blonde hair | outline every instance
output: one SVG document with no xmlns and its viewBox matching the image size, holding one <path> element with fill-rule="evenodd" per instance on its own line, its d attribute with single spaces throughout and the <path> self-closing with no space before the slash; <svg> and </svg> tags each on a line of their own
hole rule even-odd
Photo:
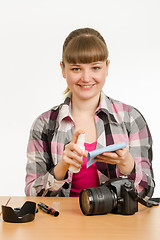
<svg viewBox="0 0 160 240">
<path fill-rule="evenodd" d="M 90 63 L 100 61 L 106 61 L 107 64 L 108 54 L 108 49 L 106 43 L 104 39 L 99 32 L 91 28 L 80 28 L 82 29 L 77 29 L 71 32 L 66 39 L 63 45 L 62 62 L 64 68 L 65 66 L 65 62 L 74 64 L 79 63 Z M 65 95 L 69 93 L 70 89 L 67 87 L 68 88 L 64 91 Z"/>
</svg>

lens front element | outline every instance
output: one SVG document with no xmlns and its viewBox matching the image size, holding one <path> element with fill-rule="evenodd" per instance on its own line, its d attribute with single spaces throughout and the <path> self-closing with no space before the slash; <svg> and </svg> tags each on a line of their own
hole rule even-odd
<svg viewBox="0 0 160 240">
<path fill-rule="evenodd" d="M 79 201 L 80 199 L 80 206 L 83 213 L 83 214 L 88 215 L 90 215 L 92 213 L 93 205 L 93 198 L 91 193 L 89 189 L 86 189 L 81 191 Z"/>
<path fill-rule="evenodd" d="M 81 211 L 82 209 L 83 214 L 87 215 L 104 214 L 109 213 L 116 207 L 117 203 L 117 197 L 115 193 L 106 186 L 101 186 L 97 188 L 89 188 L 81 191 L 79 199 L 80 203 Z"/>
</svg>

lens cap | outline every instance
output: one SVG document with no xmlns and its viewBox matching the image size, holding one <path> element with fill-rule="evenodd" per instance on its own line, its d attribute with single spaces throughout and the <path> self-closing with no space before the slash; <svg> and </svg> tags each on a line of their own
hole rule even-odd
<svg viewBox="0 0 160 240">
<path fill-rule="evenodd" d="M 34 202 L 28 201 L 27 200 L 21 208 L 12 209 L 12 208 L 8 206 L 3 206 L 2 204 L 2 208 L 3 220 L 7 222 L 18 223 L 23 223 L 33 221 L 35 217 L 36 209 L 36 203 Z"/>
</svg>

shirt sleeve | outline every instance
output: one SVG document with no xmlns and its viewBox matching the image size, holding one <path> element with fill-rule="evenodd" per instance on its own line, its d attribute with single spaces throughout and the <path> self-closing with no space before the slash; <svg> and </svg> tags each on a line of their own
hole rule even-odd
<svg viewBox="0 0 160 240">
<path fill-rule="evenodd" d="M 28 196 L 39 196 L 43 195 L 44 196 L 50 191 L 55 192 L 56 195 L 56 193 L 62 186 L 65 182 L 65 180 L 61 181 L 58 181 L 54 178 L 53 171 L 55 165 L 52 159 L 50 148 L 48 142 L 47 131 L 48 133 L 48 118 L 45 118 L 41 115 L 40 117 L 36 119 L 32 126 L 30 133 L 28 145 L 27 150 L 27 162 L 26 166 L 25 193 Z"/>
<path fill-rule="evenodd" d="M 136 189 L 140 196 L 145 197 L 151 197 L 153 194 L 154 189 L 155 185 L 153 174 L 152 163 L 152 138 L 147 124 L 144 118 L 140 112 L 137 109 L 133 108 L 130 114 L 130 124 L 128 124 L 127 129 L 128 127 L 129 143 L 129 150 L 133 158 L 134 158 L 135 164 L 134 168 L 132 172 L 128 177 L 130 180 L 134 180 L 135 186 Z M 118 176 L 122 175 L 119 171 Z"/>
</svg>

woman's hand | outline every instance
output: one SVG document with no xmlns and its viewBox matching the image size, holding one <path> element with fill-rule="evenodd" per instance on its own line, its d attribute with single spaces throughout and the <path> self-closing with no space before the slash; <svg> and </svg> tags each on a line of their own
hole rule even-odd
<svg viewBox="0 0 160 240">
<path fill-rule="evenodd" d="M 103 162 L 111 164 L 117 164 L 120 171 L 122 173 L 126 175 L 129 175 L 132 171 L 134 167 L 134 160 L 129 151 L 128 147 L 125 148 L 117 150 L 114 152 L 106 152 L 97 156 L 95 159 L 95 160 L 99 162 Z"/>
<path fill-rule="evenodd" d="M 57 180 L 61 180 L 64 179 L 65 175 L 68 170 L 69 166 L 72 165 L 78 168 L 83 164 L 82 155 L 83 157 L 83 152 L 78 146 L 76 143 L 79 135 L 84 133 L 84 131 L 80 130 L 76 131 L 75 131 L 73 135 L 72 140 L 69 144 L 66 145 L 64 151 L 63 150 L 62 160 L 55 166 L 54 171 L 54 175 Z M 85 152 L 84 157 L 86 154 Z"/>
<path fill-rule="evenodd" d="M 63 153 L 62 160 L 63 165 L 67 167 L 68 169 L 70 165 L 72 165 L 78 168 L 80 167 L 83 162 L 82 158 L 83 154 L 83 152 L 78 146 L 76 143 L 77 143 L 77 140 L 79 135 L 85 133 L 81 130 L 77 130 L 79 131 L 75 131 L 73 135 L 72 140 L 70 143 L 66 145 Z M 74 161 L 75 160 L 77 161 Z"/>
</svg>

